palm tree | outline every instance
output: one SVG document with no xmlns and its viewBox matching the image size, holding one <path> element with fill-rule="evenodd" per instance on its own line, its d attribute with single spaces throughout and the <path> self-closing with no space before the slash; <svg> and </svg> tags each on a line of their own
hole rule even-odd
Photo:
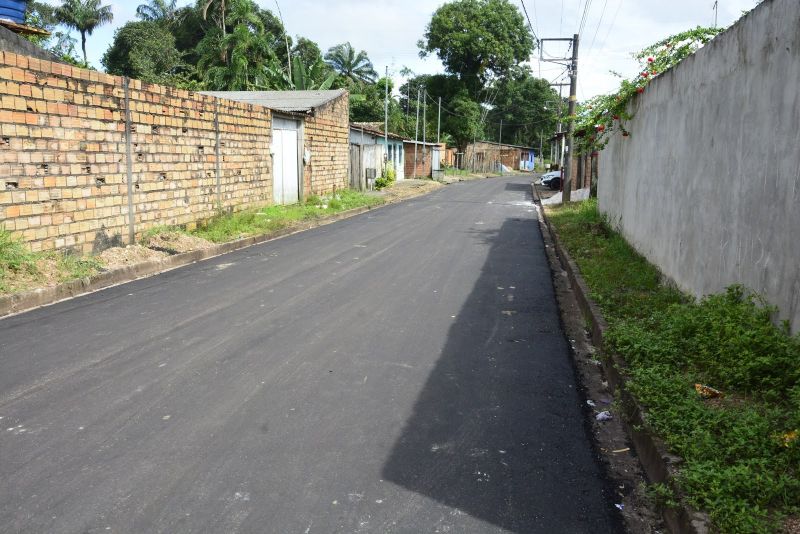
<svg viewBox="0 0 800 534">
<path fill-rule="evenodd" d="M 219 7 L 219 16 L 218 23 L 221 30 L 224 36 L 226 32 L 225 21 L 226 7 L 226 0 L 199 0 L 198 6 L 202 5 L 201 9 L 202 13 L 204 19 L 207 19 L 210 6 L 216 1 Z"/>
<path fill-rule="evenodd" d="M 139 18 L 146 21 L 160 21 L 171 22 L 175 19 L 177 11 L 177 0 L 148 0 L 148 2 L 137 7 L 136 13 Z"/>
<path fill-rule="evenodd" d="M 349 42 L 337 45 L 329 49 L 325 56 L 326 62 L 342 76 L 354 82 L 359 85 L 366 83 L 374 83 L 377 77 L 375 70 L 365 51 L 356 52 L 356 51 Z"/>
<path fill-rule="evenodd" d="M 55 9 L 55 16 L 60 23 L 68 27 L 79 31 L 81 35 L 84 63 L 88 64 L 86 48 L 86 34 L 91 35 L 95 28 L 103 24 L 110 23 L 113 19 L 113 14 L 111 6 L 100 6 L 101 0 L 63 0 L 62 5 Z"/>
</svg>

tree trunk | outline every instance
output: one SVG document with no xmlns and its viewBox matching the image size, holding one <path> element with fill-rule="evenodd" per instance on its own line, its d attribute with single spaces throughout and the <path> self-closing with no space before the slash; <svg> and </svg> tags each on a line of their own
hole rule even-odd
<svg viewBox="0 0 800 534">
<path fill-rule="evenodd" d="M 81 34 L 82 44 L 82 48 L 85 66 L 88 66 L 88 62 L 86 48 L 86 34 L 82 30 Z"/>
</svg>

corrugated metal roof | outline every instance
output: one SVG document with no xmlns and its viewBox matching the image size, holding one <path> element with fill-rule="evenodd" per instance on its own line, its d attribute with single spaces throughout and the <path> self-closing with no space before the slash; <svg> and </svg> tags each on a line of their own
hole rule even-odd
<svg viewBox="0 0 800 534">
<path fill-rule="evenodd" d="M 350 122 L 350 130 L 357 132 L 361 131 L 382 137 L 384 136 L 383 123 L 363 122 Z M 388 137 L 395 140 L 404 140 L 402 136 L 389 132 Z M 375 125 L 380 124 L 380 127 Z"/>
<path fill-rule="evenodd" d="M 287 112 L 308 112 L 341 96 L 347 92 L 343 89 L 334 90 L 286 91 L 203 91 L 202 94 L 251 104 L 260 105 L 275 110 Z"/>
</svg>

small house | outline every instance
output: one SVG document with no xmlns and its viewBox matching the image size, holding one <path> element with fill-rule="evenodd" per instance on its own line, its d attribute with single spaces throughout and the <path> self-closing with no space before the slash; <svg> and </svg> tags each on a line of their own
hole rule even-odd
<svg viewBox="0 0 800 534">
<path fill-rule="evenodd" d="M 286 91 L 217 91 L 204 93 L 212 96 L 265 107 L 272 111 L 272 125 L 270 153 L 273 166 L 273 200 L 279 204 L 292 204 L 312 194 L 327 194 L 338 188 L 346 188 L 348 183 L 349 147 L 348 127 L 349 105 L 347 90 L 336 90 Z"/>
<path fill-rule="evenodd" d="M 403 137 L 392 133 L 384 134 L 383 124 L 373 123 L 355 122 L 350 124 L 351 166 L 351 186 L 355 180 L 361 180 L 374 178 L 373 171 L 367 169 L 373 169 L 376 175 L 380 175 L 385 163 L 389 164 L 394 170 L 396 180 L 403 180 L 405 176 L 405 156 Z M 381 153 L 378 157 L 371 154 L 377 150 L 366 148 L 376 146 L 382 147 L 376 151 Z M 361 158 L 355 163 L 352 158 Z M 354 178 L 353 173 L 359 175 Z M 379 161 L 375 162 L 376 157 Z"/>
</svg>

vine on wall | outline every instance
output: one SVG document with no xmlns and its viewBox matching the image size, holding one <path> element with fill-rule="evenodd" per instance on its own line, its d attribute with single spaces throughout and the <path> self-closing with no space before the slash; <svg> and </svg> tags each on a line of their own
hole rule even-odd
<svg viewBox="0 0 800 534">
<path fill-rule="evenodd" d="M 638 74 L 630 79 L 623 79 L 618 90 L 612 94 L 599 95 L 579 105 L 576 116 L 566 118 L 575 121 L 575 130 L 578 134 L 576 141 L 576 150 L 580 153 L 588 153 L 604 148 L 613 133 L 618 132 L 625 137 L 632 135 L 625 124 L 633 118 L 629 111 L 629 104 L 636 95 L 643 93 L 651 81 L 676 65 L 701 48 L 724 30 L 722 28 L 699 27 L 670 36 L 647 47 L 632 56 L 639 61 L 640 68 Z M 617 76 L 622 78 L 621 74 L 611 71 Z"/>
</svg>

